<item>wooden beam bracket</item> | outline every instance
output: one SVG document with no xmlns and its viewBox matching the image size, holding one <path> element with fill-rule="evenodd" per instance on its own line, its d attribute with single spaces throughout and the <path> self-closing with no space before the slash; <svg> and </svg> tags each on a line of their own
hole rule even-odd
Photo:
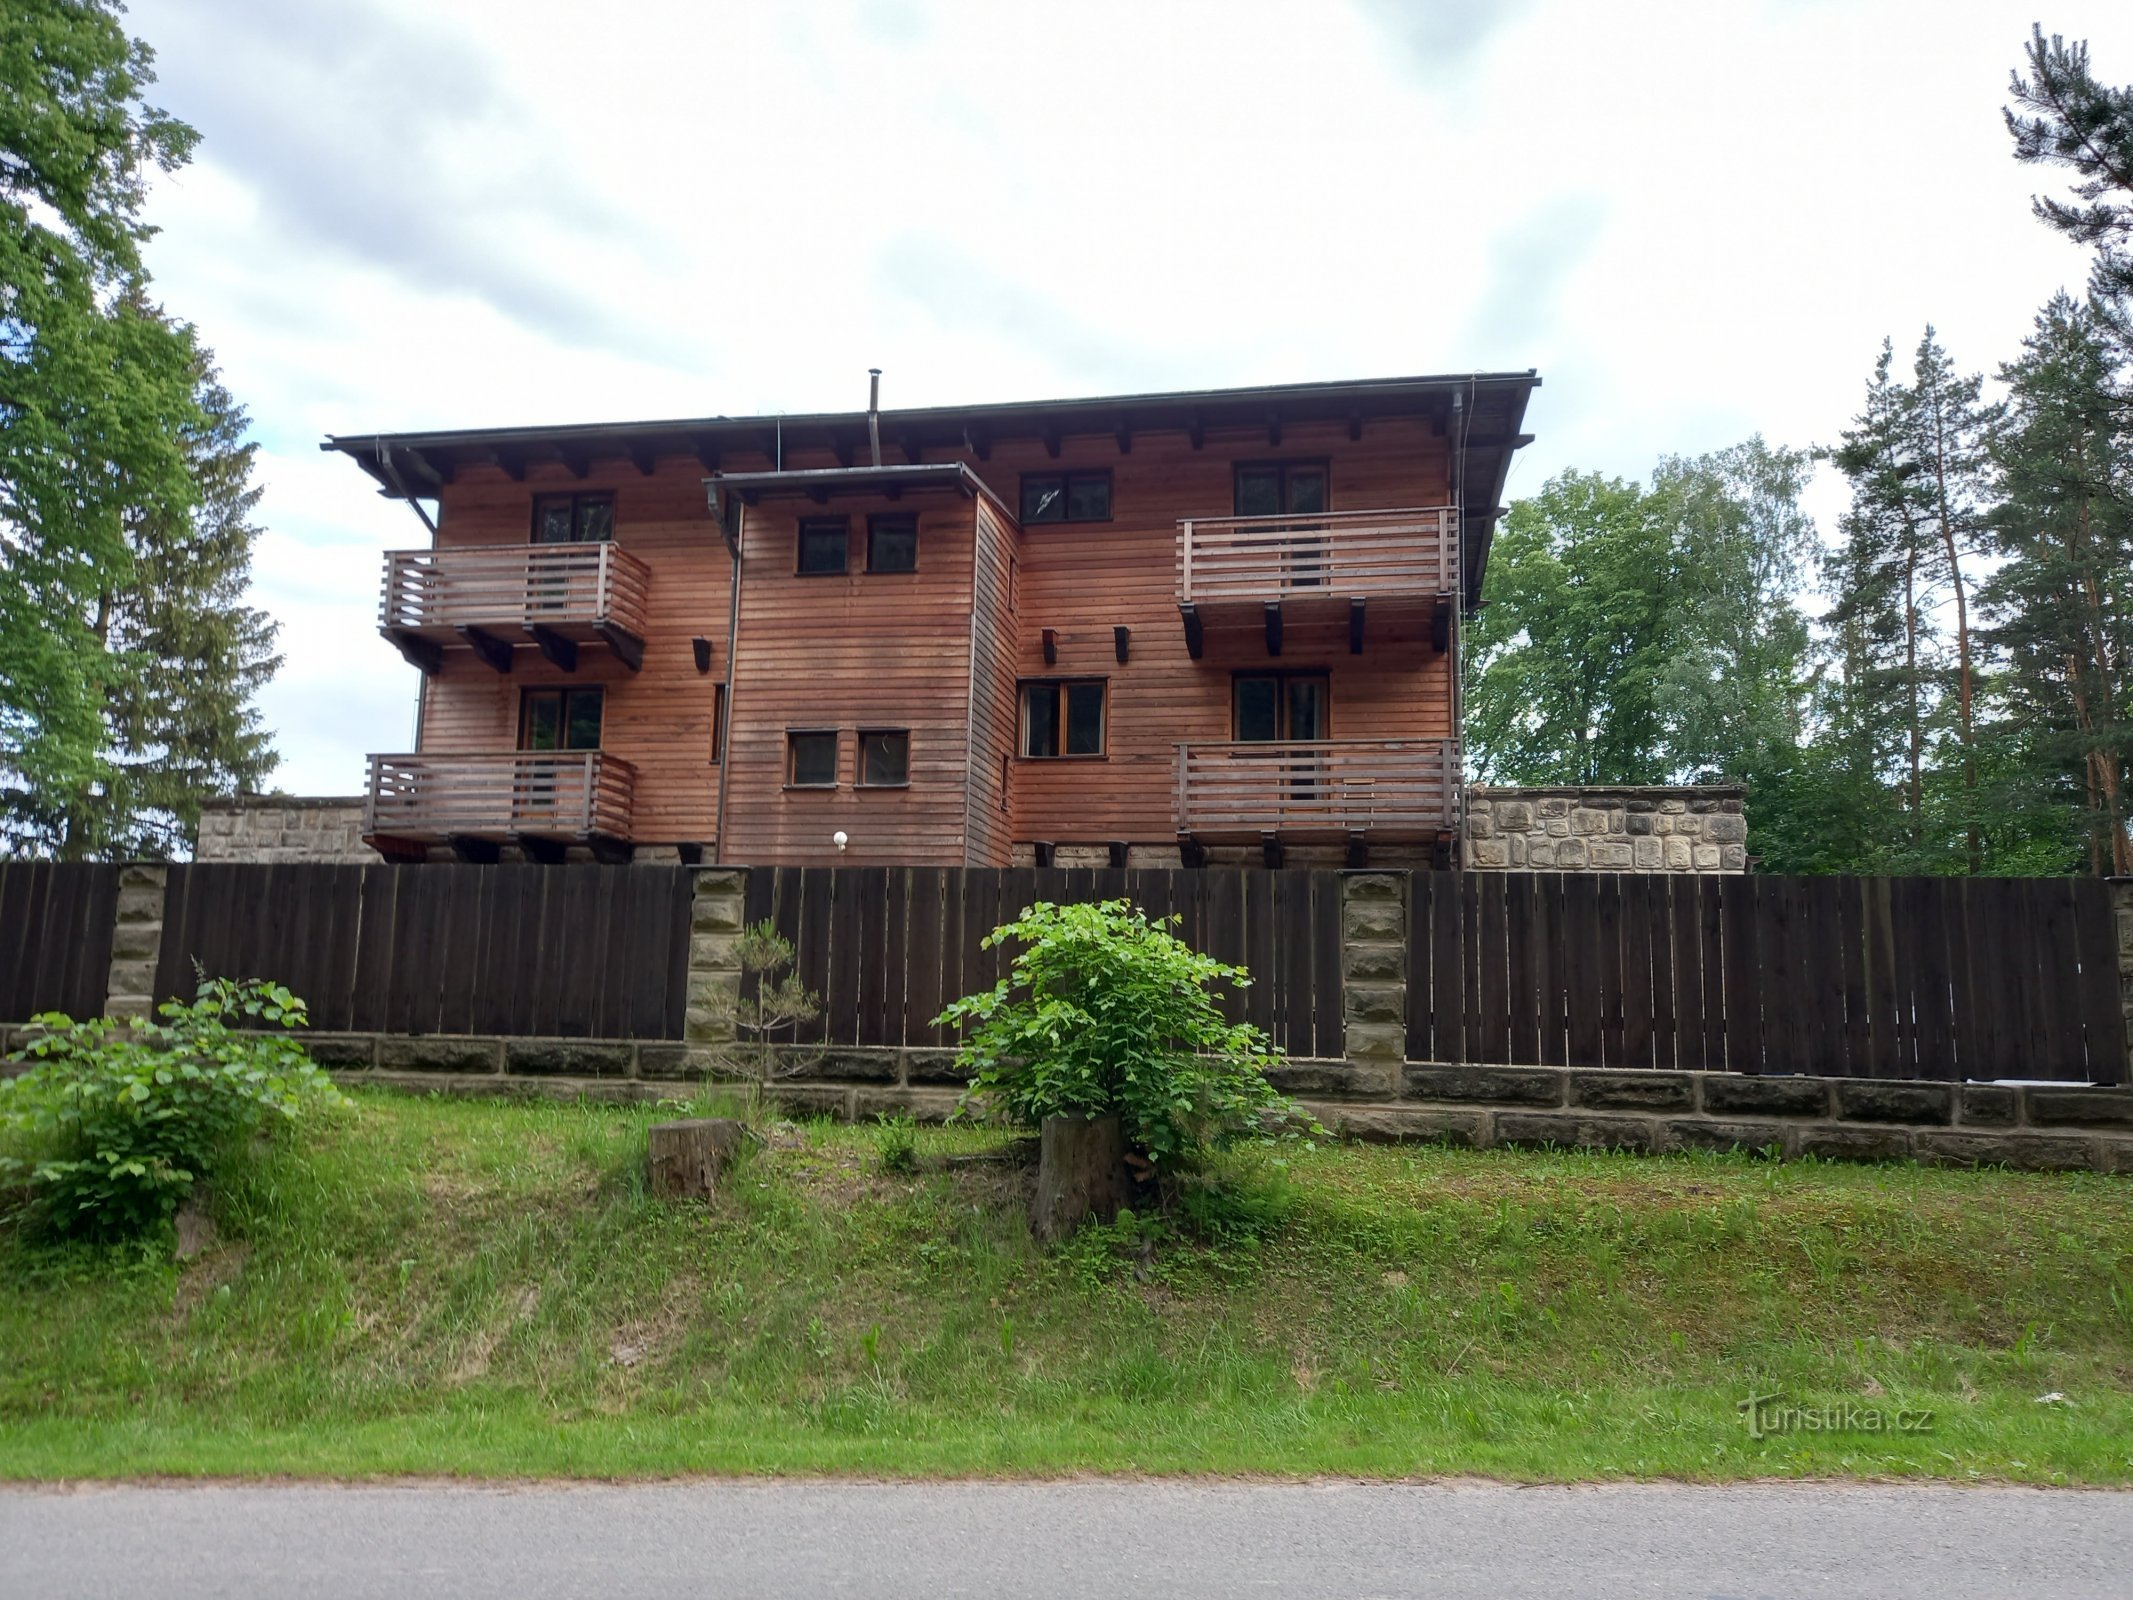
<svg viewBox="0 0 2133 1600">
<path fill-rule="evenodd" d="M 1056 665 L 1058 657 L 1057 640 L 1057 631 L 1048 627 L 1041 630 L 1043 655 L 1046 666 Z"/>
<path fill-rule="evenodd" d="M 522 833 L 512 835 L 512 843 L 530 863 L 546 865 L 562 865 L 568 857 L 566 841 L 548 836 Z"/>
<path fill-rule="evenodd" d="M 692 652 L 696 669 L 700 674 L 707 674 L 711 671 L 713 656 L 712 640 L 704 636 L 694 636 L 691 641 Z"/>
<path fill-rule="evenodd" d="M 510 643 L 483 629 L 469 625 L 461 625 L 455 631 L 484 663 L 500 674 L 509 674 L 512 670 L 514 651 Z"/>
<path fill-rule="evenodd" d="M 1050 868 L 1053 863 L 1055 847 L 1054 841 L 1031 841 L 1035 864 L 1039 868 Z"/>
<path fill-rule="evenodd" d="M 1267 654 L 1271 657 L 1279 657 L 1282 651 L 1283 635 L 1283 621 L 1282 604 L 1278 601 L 1264 603 L 1264 629 Z"/>
<path fill-rule="evenodd" d="M 1366 600 L 1359 596 L 1350 598 L 1348 624 L 1348 639 L 1350 654 L 1361 655 L 1364 650 L 1365 634 Z"/>
<path fill-rule="evenodd" d="M 1129 660 L 1131 631 L 1129 626 L 1119 625 L 1114 627 L 1114 648 L 1117 662 L 1122 665 L 1127 664 Z"/>
<path fill-rule="evenodd" d="M 1204 868 L 1206 861 L 1206 846 L 1189 833 L 1180 832 L 1177 837 L 1181 865 L 1188 869 Z"/>
<path fill-rule="evenodd" d="M 1440 594 L 1437 598 L 1432 618 L 1432 642 L 1436 650 L 1441 653 L 1449 650 L 1451 641 L 1454 597 L 1448 594 Z"/>
<path fill-rule="evenodd" d="M 436 676 L 442 669 L 442 649 L 436 642 L 408 632 L 381 628 L 380 633 L 392 643 L 404 658 L 426 676 Z"/>
<path fill-rule="evenodd" d="M 595 630 L 631 672 L 641 671 L 644 655 L 644 642 L 640 637 L 617 624 L 603 620 L 594 623 Z"/>
<path fill-rule="evenodd" d="M 1179 606 L 1188 654 L 1191 659 L 1197 660 L 1202 658 L 1204 646 L 1204 629 L 1202 620 L 1194 605 L 1189 602 L 1181 602 Z"/>
<path fill-rule="evenodd" d="M 1129 853 L 1128 841 L 1108 841 L 1109 865 L 1114 869 L 1123 869 L 1128 865 Z"/>
<path fill-rule="evenodd" d="M 496 864 L 500 857 L 500 845 L 496 840 L 461 834 L 447 835 L 447 843 L 461 863 L 486 865 Z"/>
<path fill-rule="evenodd" d="M 630 864 L 634 855 L 634 845 L 629 841 L 616 839 L 606 835 L 594 834 L 586 837 L 586 842 L 597 862 L 603 865 L 617 866 Z"/>
<path fill-rule="evenodd" d="M 534 624 L 528 626 L 527 631 L 542 655 L 560 671 L 569 673 L 577 671 L 578 647 L 575 641 L 545 626 Z"/>
<path fill-rule="evenodd" d="M 1263 831 L 1260 836 L 1263 865 L 1268 869 L 1279 869 L 1283 863 L 1283 846 L 1278 834 L 1272 831 Z"/>
<path fill-rule="evenodd" d="M 1368 831 L 1361 829 L 1350 830 L 1347 839 L 1346 868 L 1357 870 L 1368 868 L 1369 862 Z"/>
</svg>

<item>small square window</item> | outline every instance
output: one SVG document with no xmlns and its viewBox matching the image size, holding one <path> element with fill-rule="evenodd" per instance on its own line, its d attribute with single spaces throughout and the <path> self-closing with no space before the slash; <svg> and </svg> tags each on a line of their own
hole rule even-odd
<svg viewBox="0 0 2133 1600">
<path fill-rule="evenodd" d="M 1021 480 L 1021 519 L 1024 524 L 1070 521 L 1103 521 L 1111 517 L 1111 475 L 1107 470 L 1077 473 L 1028 475 Z"/>
<path fill-rule="evenodd" d="M 1070 682 L 1038 681 L 1022 685 L 1022 754 L 1029 758 L 1054 758 L 1062 756 L 1101 756 L 1104 752 L 1104 714 L 1105 684 L 1102 679 Z"/>
<path fill-rule="evenodd" d="M 909 733 L 905 730 L 876 730 L 860 732 L 860 787 L 905 787 L 909 780 Z"/>
<path fill-rule="evenodd" d="M 918 530 L 916 515 L 907 514 L 869 516 L 868 521 L 868 573 L 913 573 L 917 566 Z"/>
<path fill-rule="evenodd" d="M 1066 519 L 1070 521 L 1106 520 L 1110 517 L 1111 479 L 1108 473 L 1076 474 L 1068 478 Z"/>
<path fill-rule="evenodd" d="M 788 785 L 796 787 L 835 787 L 837 780 L 838 752 L 838 734 L 833 731 L 807 731 L 788 733 Z"/>
<path fill-rule="evenodd" d="M 798 573 L 802 575 L 837 575 L 847 572 L 849 534 L 846 519 L 803 519 L 799 527 Z"/>
</svg>

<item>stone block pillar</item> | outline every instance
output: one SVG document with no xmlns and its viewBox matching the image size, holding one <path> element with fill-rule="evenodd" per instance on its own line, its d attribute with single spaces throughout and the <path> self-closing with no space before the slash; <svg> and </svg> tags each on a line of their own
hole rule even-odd
<svg viewBox="0 0 2133 1600">
<path fill-rule="evenodd" d="M 735 950 L 745 921 L 745 898 L 748 876 L 746 868 L 706 868 L 694 872 L 684 1038 L 691 1046 L 711 1046 L 732 1043 L 735 1031 L 730 1016 L 719 1014 L 720 1004 L 738 994 L 740 970 Z"/>
<path fill-rule="evenodd" d="M 1408 967 L 1406 873 L 1357 871 L 1343 874 L 1342 957 L 1344 1052 L 1351 1062 L 1398 1065 L 1406 1053 L 1406 994 Z"/>
<path fill-rule="evenodd" d="M 121 867 L 108 975 L 105 1014 L 112 1017 L 145 1017 L 153 1014 L 155 979 L 160 953 L 168 875 L 167 866 L 153 863 L 131 863 Z"/>
</svg>

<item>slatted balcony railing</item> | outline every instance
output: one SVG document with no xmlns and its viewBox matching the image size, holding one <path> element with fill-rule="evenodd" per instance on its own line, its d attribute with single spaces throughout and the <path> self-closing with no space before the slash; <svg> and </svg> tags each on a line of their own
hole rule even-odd
<svg viewBox="0 0 2133 1600">
<path fill-rule="evenodd" d="M 1316 595 L 1345 601 L 1357 598 L 1421 598 L 1454 593 L 1458 580 L 1457 513 L 1450 507 L 1182 519 L 1178 525 L 1177 598 L 1182 606 L 1204 606 L 1226 601 L 1266 603 Z"/>
<path fill-rule="evenodd" d="M 1457 743 L 1443 740 L 1352 740 L 1348 741 L 1184 743 L 1176 747 L 1176 802 L 1180 833 L 1206 838 L 1274 833 L 1294 836 L 1368 834 L 1422 837 L 1450 830 L 1456 821 L 1461 766 Z"/>
<path fill-rule="evenodd" d="M 635 665 L 641 654 L 651 574 L 643 561 L 608 541 L 570 544 L 448 547 L 388 552 L 381 604 L 380 631 L 418 658 L 434 659 L 434 645 L 465 641 L 489 657 L 515 640 L 531 639 L 552 655 L 565 654 L 573 644 L 602 638 Z"/>
<path fill-rule="evenodd" d="M 413 755 L 409 753 L 371 756 L 365 814 L 366 836 L 441 841 L 457 838 L 629 839 L 635 770 L 629 762 L 601 751 Z"/>
</svg>

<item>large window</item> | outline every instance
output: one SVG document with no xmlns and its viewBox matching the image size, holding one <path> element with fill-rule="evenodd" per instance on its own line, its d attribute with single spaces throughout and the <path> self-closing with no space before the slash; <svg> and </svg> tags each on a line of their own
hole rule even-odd
<svg viewBox="0 0 2133 1600">
<path fill-rule="evenodd" d="M 904 787 L 909 783 L 909 730 L 862 730 L 859 735 L 859 787 Z"/>
<path fill-rule="evenodd" d="M 1324 462 L 1272 462 L 1240 464 L 1236 469 L 1234 493 L 1234 515 L 1241 516 L 1311 515 L 1329 510 L 1328 475 Z"/>
<path fill-rule="evenodd" d="M 837 575 L 847 572 L 849 537 L 849 523 L 845 518 L 810 518 L 799 523 L 797 572 L 801 575 Z"/>
<path fill-rule="evenodd" d="M 868 548 L 867 571 L 871 573 L 908 573 L 917 570 L 918 522 L 915 513 L 869 515 L 868 521 Z"/>
<path fill-rule="evenodd" d="M 1305 742 L 1331 738 L 1329 681 L 1324 673 L 1268 673 L 1236 676 L 1233 683 L 1234 739 L 1249 742 Z"/>
<path fill-rule="evenodd" d="M 1025 523 L 1104 521 L 1111 517 L 1111 474 L 1107 471 L 1025 475 L 1021 480 L 1021 521 Z"/>
<path fill-rule="evenodd" d="M 539 544 L 597 542 L 611 539 L 613 532 L 613 501 L 611 493 L 538 495 L 534 502 L 533 542 Z"/>
<path fill-rule="evenodd" d="M 792 787 L 835 787 L 837 780 L 839 738 L 835 730 L 797 730 L 788 732 L 787 784 Z"/>
<path fill-rule="evenodd" d="M 1105 751 L 1105 680 L 1045 680 L 1026 682 L 1022 685 L 1022 755 L 1031 758 L 1044 758 L 1102 756 Z"/>
<path fill-rule="evenodd" d="M 600 748 L 605 691 L 599 686 L 528 690 L 522 695 L 519 748 L 531 752 L 594 750 Z"/>
</svg>

